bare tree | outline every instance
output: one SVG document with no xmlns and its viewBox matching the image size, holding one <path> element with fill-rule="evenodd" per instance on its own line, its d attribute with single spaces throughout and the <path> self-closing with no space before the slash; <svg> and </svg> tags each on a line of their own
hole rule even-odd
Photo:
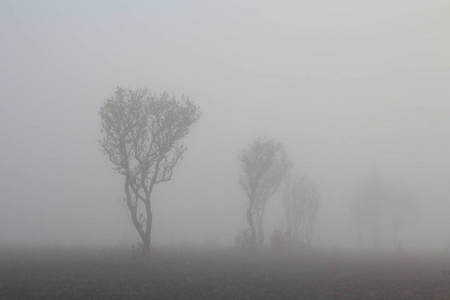
<svg viewBox="0 0 450 300">
<path fill-rule="evenodd" d="M 386 184 L 378 173 L 374 173 L 365 178 L 363 185 L 351 203 L 351 208 L 353 213 L 353 217 L 358 233 L 359 238 L 361 239 L 363 232 L 369 232 L 373 240 L 374 246 L 378 247 L 380 236 L 380 227 L 392 227 L 394 246 L 401 248 L 401 243 L 399 233 L 400 229 L 410 222 L 413 221 L 416 213 L 416 203 L 414 193 L 408 190 L 392 184 Z"/>
<path fill-rule="evenodd" d="M 180 141 L 189 133 L 189 129 L 200 117 L 199 108 L 192 103 L 188 98 L 182 96 L 182 101 L 177 100 L 174 96 L 170 97 L 167 93 L 157 95 L 150 93 L 147 89 L 127 90 L 117 88 L 114 96 L 106 100 L 99 112 L 102 122 L 102 133 L 103 137 L 100 142 L 103 149 L 113 164 L 113 168 L 125 177 L 124 189 L 125 193 L 125 201 L 131 213 L 132 221 L 142 240 L 142 250 L 146 253 L 150 248 L 152 223 L 151 195 L 156 184 L 171 180 L 175 166 L 180 162 L 186 149 Z"/>
<path fill-rule="evenodd" d="M 250 227 L 252 248 L 262 247 L 264 241 L 263 222 L 267 200 L 276 193 L 282 181 L 291 167 L 291 163 L 288 159 L 285 151 L 282 145 L 274 140 L 259 136 L 248 147 L 241 151 L 239 156 L 242 166 L 242 171 L 240 183 L 248 198 L 247 215 L 247 221 Z"/>
<path fill-rule="evenodd" d="M 402 228 L 409 223 L 413 222 L 416 216 L 417 212 L 416 201 L 416 197 L 413 192 L 403 188 L 394 185 L 386 186 L 386 205 L 387 213 L 390 223 L 392 227 L 393 239 L 395 245 L 398 249 L 402 249 L 402 244 L 399 233 Z"/>
<path fill-rule="evenodd" d="M 316 185 L 308 180 L 308 177 L 304 176 L 302 177 L 296 174 L 286 180 L 283 193 L 283 204 L 287 226 L 287 237 L 291 244 L 298 244 L 310 247 L 315 228 L 319 203 L 319 194 Z"/>
<path fill-rule="evenodd" d="M 379 243 L 379 230 L 383 208 L 384 194 L 381 177 L 379 173 L 372 173 L 364 179 L 363 185 L 359 190 L 351 203 L 352 216 L 356 229 L 357 227 L 358 238 L 361 239 L 363 232 L 368 231 L 372 238 L 374 247 L 378 249 Z"/>
</svg>

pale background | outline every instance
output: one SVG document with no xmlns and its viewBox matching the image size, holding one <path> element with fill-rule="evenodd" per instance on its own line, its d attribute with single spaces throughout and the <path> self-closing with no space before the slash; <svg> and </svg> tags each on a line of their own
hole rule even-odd
<svg viewBox="0 0 450 300">
<path fill-rule="evenodd" d="M 450 97 L 450 2 L 446 0 L 332 1 L 95 1 L 2 1 L 0 7 L 0 244 L 53 245 L 127 245 L 139 241 L 123 199 L 122 178 L 112 170 L 110 161 L 101 153 L 99 109 L 105 99 L 112 96 L 116 87 L 134 88 L 147 86 L 153 91 L 188 95 L 201 109 L 203 116 L 185 141 L 189 149 L 172 182 L 157 186 L 153 199 L 154 222 L 153 241 L 157 244 L 191 243 L 231 245 L 238 231 L 245 227 L 245 194 L 240 190 L 238 152 L 260 133 L 283 142 L 298 171 L 311 177 L 320 187 L 322 197 L 316 246 L 345 248 L 356 246 L 355 233 L 349 221 L 348 203 L 366 174 L 379 171 L 386 181 L 408 187 L 421 195 L 420 215 L 415 223 L 404 232 L 405 247 L 438 248 L 450 245 Z M 283 223 L 280 199 L 276 197 L 268 203 L 265 235 Z M 386 246 L 391 242 L 386 234 Z"/>
</svg>

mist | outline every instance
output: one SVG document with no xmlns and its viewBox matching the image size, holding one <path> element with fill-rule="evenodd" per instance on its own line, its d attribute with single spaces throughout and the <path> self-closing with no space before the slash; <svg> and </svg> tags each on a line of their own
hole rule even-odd
<svg viewBox="0 0 450 300">
<path fill-rule="evenodd" d="M 417 217 L 401 231 L 404 248 L 427 250 L 448 249 L 450 221 L 450 157 L 449 80 L 450 76 L 450 4 L 445 0 L 422 1 L 325 1 L 231 1 L 216 3 L 199 1 L 179 2 L 110 1 L 96 4 L 84 1 L 69 4 L 50 0 L 43 5 L 30 1 L 3 1 L 0 5 L 0 133 L 2 137 L 0 161 L 0 244 L 5 245 L 129 245 L 139 241 L 124 200 L 123 179 L 114 169 L 99 145 L 101 123 L 98 112 L 105 99 L 110 98 L 117 86 L 128 88 L 148 87 L 152 92 L 186 95 L 200 107 L 202 116 L 184 141 L 188 149 L 172 180 L 158 185 L 152 195 L 153 215 L 152 243 L 159 245 L 186 244 L 232 246 L 239 230 L 247 227 L 245 216 L 246 195 L 239 186 L 240 169 L 238 155 L 257 135 L 264 135 L 282 142 L 297 171 L 313 180 L 320 190 L 320 206 L 313 246 L 325 248 L 353 249 L 371 245 L 357 243 L 354 227 L 349 220 L 349 204 L 368 174 L 379 171 L 385 181 L 411 190 L 417 197 Z M 267 241 L 274 229 L 285 226 L 280 193 L 268 200 L 264 227 Z M 381 248 L 394 248 L 389 228 L 380 231 Z"/>
</svg>

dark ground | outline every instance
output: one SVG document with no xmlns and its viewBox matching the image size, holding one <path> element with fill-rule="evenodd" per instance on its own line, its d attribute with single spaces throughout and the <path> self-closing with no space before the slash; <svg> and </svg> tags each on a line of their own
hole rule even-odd
<svg viewBox="0 0 450 300">
<path fill-rule="evenodd" d="M 450 299 L 450 274 L 446 275 L 450 262 L 450 256 L 434 256 L 397 254 L 354 254 L 332 253 L 309 254 L 306 260 L 304 256 L 294 257 L 278 256 L 268 253 L 257 258 L 233 251 L 178 251 L 167 249 L 156 250 L 145 259 L 130 251 L 107 250 L 99 251 L 53 249 L 49 250 L 29 250 L 10 248 L 0 250 L 0 299 Z"/>
</svg>

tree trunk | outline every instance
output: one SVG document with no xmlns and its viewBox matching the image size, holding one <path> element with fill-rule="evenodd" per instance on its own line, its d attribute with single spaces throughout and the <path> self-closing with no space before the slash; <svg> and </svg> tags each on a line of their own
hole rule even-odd
<svg viewBox="0 0 450 300">
<path fill-rule="evenodd" d="M 263 247 L 264 241 L 263 223 L 263 219 L 261 215 L 258 215 L 257 219 L 258 237 L 258 247 L 261 248 Z"/>
<path fill-rule="evenodd" d="M 130 190 L 130 181 L 128 175 L 125 184 L 126 200 L 125 198 L 128 207 L 131 214 L 133 224 L 138 233 L 142 240 L 143 251 L 145 249 L 147 242 L 147 235 L 146 231 L 143 230 L 140 220 L 138 218 L 137 214 L 138 212 L 137 207 L 137 203 L 133 203 L 132 198 L 132 196 Z M 149 246 L 149 242 L 150 240 L 148 236 L 148 238 L 148 248 Z"/>
<path fill-rule="evenodd" d="M 151 204 L 150 200 L 145 201 L 145 206 L 147 217 L 145 234 L 145 238 L 143 238 L 143 254 L 149 254 L 151 245 L 151 234 L 153 217 L 152 215 Z"/>
<path fill-rule="evenodd" d="M 254 222 L 254 213 L 251 208 L 252 207 L 248 207 L 247 212 L 247 221 L 249 225 L 251 233 L 251 244 L 250 246 L 252 251 L 255 250 L 256 246 L 256 230 Z"/>
<path fill-rule="evenodd" d="M 257 211 L 256 215 L 257 217 L 257 230 L 258 242 L 258 246 L 259 248 L 263 248 L 264 244 L 264 235 L 263 220 L 265 212 L 265 201 L 260 203 L 262 204 L 261 205 Z"/>
<path fill-rule="evenodd" d="M 146 233 L 142 240 L 142 254 L 144 255 L 148 253 L 149 253 L 150 249 L 150 235 Z"/>
</svg>

